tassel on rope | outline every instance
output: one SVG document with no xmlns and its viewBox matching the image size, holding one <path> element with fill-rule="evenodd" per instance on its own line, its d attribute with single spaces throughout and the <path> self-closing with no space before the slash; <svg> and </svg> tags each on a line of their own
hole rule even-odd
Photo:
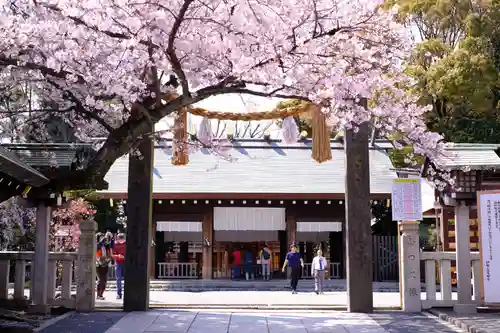
<svg viewBox="0 0 500 333">
<path fill-rule="evenodd" d="M 188 137 L 187 128 L 187 114 L 186 110 L 178 111 L 174 121 L 174 131 L 173 146 L 172 165 L 187 165 L 189 162 Z"/>
<path fill-rule="evenodd" d="M 282 128 L 282 136 L 284 143 L 288 144 L 292 144 L 297 142 L 299 138 L 300 134 L 297 124 L 295 120 L 292 116 L 288 116 L 290 117 L 286 117 L 283 121 Z"/>
<path fill-rule="evenodd" d="M 332 159 L 332 156 L 330 142 L 330 131 L 327 125 L 326 120 L 326 116 L 321 110 L 321 108 L 315 105 L 311 105 L 310 109 L 312 120 L 312 158 L 319 163 L 323 163 Z"/>
<path fill-rule="evenodd" d="M 203 118 L 196 134 L 198 139 L 201 143 L 205 145 L 209 145 L 212 143 L 213 139 L 213 134 L 211 124 L 211 120 L 205 117 L 206 118 Z"/>
</svg>

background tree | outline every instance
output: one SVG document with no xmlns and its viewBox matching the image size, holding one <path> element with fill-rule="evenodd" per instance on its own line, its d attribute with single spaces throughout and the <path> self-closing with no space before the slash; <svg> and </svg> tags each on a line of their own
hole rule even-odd
<svg viewBox="0 0 500 333">
<path fill-rule="evenodd" d="M 499 55 L 500 51 L 500 2 L 496 0 L 482 0 L 478 1 L 460 0 L 387 0 L 388 6 L 399 5 L 398 19 L 417 33 L 420 40 L 411 57 L 406 71 L 419 82 L 413 89 L 419 95 L 421 105 L 431 105 L 432 109 L 426 115 L 426 122 L 429 129 L 442 134 L 447 142 L 500 142 L 500 81 L 499 77 L 500 69 Z"/>
</svg>

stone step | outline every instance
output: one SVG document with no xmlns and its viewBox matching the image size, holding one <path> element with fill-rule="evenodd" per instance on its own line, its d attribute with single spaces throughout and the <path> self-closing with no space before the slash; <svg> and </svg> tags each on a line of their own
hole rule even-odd
<svg viewBox="0 0 500 333">
<path fill-rule="evenodd" d="M 190 280 L 178 281 L 180 280 L 160 281 L 156 280 L 150 282 L 150 290 L 161 291 L 180 291 L 189 292 L 212 291 L 280 291 L 290 289 L 290 282 L 286 280 L 272 281 L 250 281 L 210 280 Z M 343 292 L 347 290 L 344 282 L 337 280 L 325 281 L 324 291 L 332 291 Z M 398 292 L 399 288 L 398 283 L 374 283 L 374 292 Z M 314 291 L 314 281 L 309 279 L 299 281 L 299 289 L 306 291 Z M 116 281 L 108 281 L 106 290 L 116 290 Z"/>
</svg>

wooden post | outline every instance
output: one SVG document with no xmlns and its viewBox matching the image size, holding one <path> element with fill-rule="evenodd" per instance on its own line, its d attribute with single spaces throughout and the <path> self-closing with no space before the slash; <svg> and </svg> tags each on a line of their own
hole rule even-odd
<svg viewBox="0 0 500 333">
<path fill-rule="evenodd" d="M 135 311 L 147 311 L 149 307 L 150 258 L 152 235 L 152 173 L 154 153 L 154 148 L 152 139 L 148 137 L 143 139 L 137 147 L 139 154 L 129 154 L 129 174 L 128 185 L 127 218 L 126 253 L 124 278 L 125 282 L 123 308 L 126 312 Z"/>
<path fill-rule="evenodd" d="M 222 276 L 222 257 L 224 249 L 223 248 L 221 245 L 222 244 L 217 244 L 217 270 L 218 274 L 214 277 L 218 278 Z"/>
<path fill-rule="evenodd" d="M 369 127 L 367 122 L 360 125 L 357 132 L 351 129 L 346 131 L 344 141 L 345 148 L 346 192 L 346 245 L 348 312 L 354 312 L 369 313 L 373 312 L 372 260 L 371 217 L 370 199 L 369 144 Z"/>
<path fill-rule="evenodd" d="M 33 306 L 32 311 L 34 312 L 47 313 L 50 309 L 47 303 L 47 290 L 48 272 L 49 242 L 49 234 L 52 209 L 45 203 L 40 203 L 37 208 L 36 215 L 36 232 L 35 249 L 33 269 L 30 275 L 37 278 L 31 280 L 33 293 L 32 297 Z"/>
<path fill-rule="evenodd" d="M 297 224 L 296 217 L 292 214 L 287 212 L 286 217 L 287 242 L 288 241 L 287 247 L 289 248 L 289 246 L 293 243 L 294 243 L 298 246 L 299 246 L 296 242 L 296 236 Z"/>
<path fill-rule="evenodd" d="M 213 211 L 205 213 L 202 226 L 203 235 L 202 270 L 202 280 L 211 280 L 213 277 L 212 271 L 213 263 Z"/>
<path fill-rule="evenodd" d="M 150 279 L 154 279 L 155 277 L 156 256 L 156 245 L 153 245 L 153 243 L 151 240 L 150 255 L 150 264 L 149 268 L 150 272 Z M 153 222 L 152 224 L 152 228 L 151 237 L 153 237 L 153 235 L 156 235 L 156 222 Z"/>
<path fill-rule="evenodd" d="M 298 246 L 298 244 L 296 244 L 296 238 L 297 222 L 295 215 L 294 215 L 288 210 L 286 210 L 286 225 L 287 239 L 288 243 L 286 247 L 287 247 L 287 252 L 289 252 L 290 246 L 291 244 L 295 244 Z M 289 266 L 287 269 L 287 277 L 291 279 L 291 270 Z M 285 254 L 286 257 L 286 252 Z"/>
<path fill-rule="evenodd" d="M 5 301 L 9 299 L 9 283 L 10 267 L 10 263 L 9 259 L 4 261 L 0 261 L 0 300 Z M 23 300 L 24 298 L 24 285 L 23 287 Z M 17 274 L 17 269 L 16 272 Z M 17 284 L 17 279 L 16 282 Z"/>
</svg>

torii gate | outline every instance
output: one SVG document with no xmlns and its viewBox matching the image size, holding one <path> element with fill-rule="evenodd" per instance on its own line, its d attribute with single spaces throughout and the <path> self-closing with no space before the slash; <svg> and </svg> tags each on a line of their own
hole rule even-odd
<svg viewBox="0 0 500 333">
<path fill-rule="evenodd" d="M 369 161 L 369 123 L 359 124 L 357 131 L 350 129 L 345 130 L 344 144 L 346 157 L 346 189 L 345 193 L 346 209 L 346 254 L 348 311 L 368 313 L 373 311 L 371 228 Z M 129 158 L 129 171 L 127 213 L 127 253 L 125 267 L 125 274 L 124 311 L 146 311 L 149 307 L 149 272 L 152 232 L 152 185 L 154 145 L 152 137 L 142 139 L 137 148 L 141 156 L 131 154 Z M 174 139 L 177 143 L 171 161 L 176 165 L 184 165 L 188 163 L 187 149 L 182 143 L 187 142 L 187 112 L 209 119 L 232 120 L 254 120 L 277 119 L 306 114 L 312 118 L 312 132 L 313 149 L 312 156 L 319 164 L 332 159 L 329 137 L 330 131 L 326 124 L 326 117 L 319 107 L 309 102 L 298 102 L 286 107 L 277 108 L 269 112 L 235 113 L 226 113 L 209 111 L 199 108 L 188 108 L 177 113 L 174 129 Z M 154 125 L 150 124 L 150 131 L 154 132 Z M 365 99 L 363 105 L 367 107 Z M 126 288 L 133 285 L 133 289 Z"/>
</svg>

